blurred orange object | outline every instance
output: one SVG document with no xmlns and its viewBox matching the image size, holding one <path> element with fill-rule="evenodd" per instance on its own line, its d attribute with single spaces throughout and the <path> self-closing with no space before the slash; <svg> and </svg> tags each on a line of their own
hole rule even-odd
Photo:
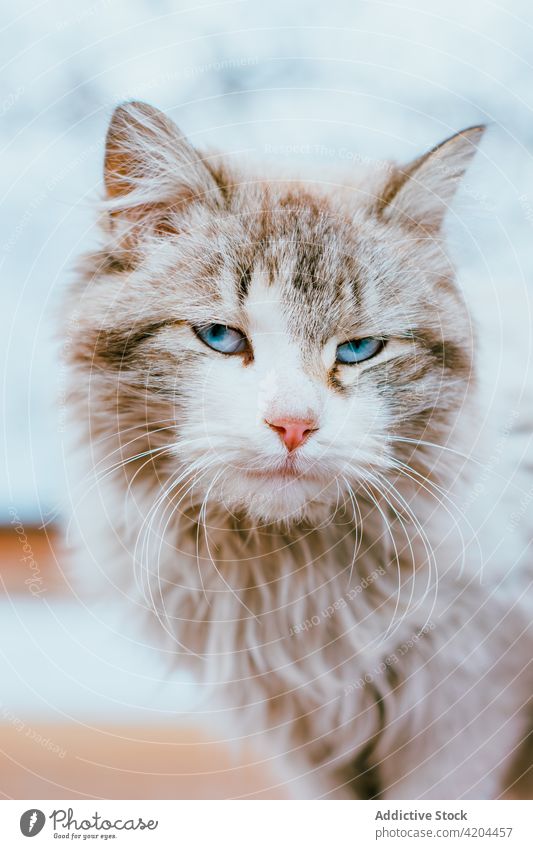
<svg viewBox="0 0 533 849">
<path fill-rule="evenodd" d="M 24 730 L 21 734 L 11 725 L 0 725 L 0 792 L 3 798 L 24 799 L 78 799 L 87 798 L 120 799 L 221 799 L 239 798 L 268 799 L 284 798 L 283 789 L 262 764 L 254 763 L 248 752 L 237 761 L 223 744 L 207 739 L 199 730 L 168 725 L 153 727 L 116 726 L 93 728 L 80 725 L 51 724 Z"/>
</svg>

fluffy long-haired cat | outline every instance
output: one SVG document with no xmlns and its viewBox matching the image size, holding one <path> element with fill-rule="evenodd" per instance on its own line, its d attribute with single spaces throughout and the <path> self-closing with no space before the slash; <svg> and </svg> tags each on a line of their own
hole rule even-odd
<svg viewBox="0 0 533 849">
<path fill-rule="evenodd" d="M 259 172 L 228 156 L 198 153 L 166 116 L 144 103 L 128 103 L 115 110 L 107 136 L 101 248 L 85 258 L 69 299 L 68 346 L 70 416 L 77 443 L 83 503 L 76 508 L 89 574 L 99 568 L 128 599 L 132 618 L 148 612 L 179 666 L 190 663 L 239 732 L 271 757 L 287 794 L 319 797 L 446 798 L 496 797 L 503 793 L 514 752 L 526 730 L 531 648 L 518 587 L 491 581 L 478 535 L 463 507 L 477 426 L 474 332 L 443 241 L 442 221 L 484 129 L 467 128 L 410 164 L 311 180 Z"/>
</svg>

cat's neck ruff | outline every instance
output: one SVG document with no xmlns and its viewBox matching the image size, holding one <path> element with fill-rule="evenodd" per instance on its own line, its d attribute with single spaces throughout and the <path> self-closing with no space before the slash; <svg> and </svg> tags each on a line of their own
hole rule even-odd
<svg viewBox="0 0 533 849">
<path fill-rule="evenodd" d="M 133 553 L 137 577 L 150 607 L 154 607 L 179 656 L 195 655 L 199 671 L 210 669 L 210 653 L 215 649 L 214 667 L 206 674 L 213 680 L 235 676 L 235 663 L 257 645 L 282 646 L 290 643 L 292 653 L 299 642 L 306 656 L 316 639 L 315 651 L 322 651 L 325 629 L 336 639 L 342 636 L 353 642 L 354 652 L 370 658 L 372 645 L 379 653 L 406 634 L 428 626 L 437 601 L 439 580 L 470 578 L 475 560 L 463 526 L 449 507 L 447 513 L 425 494 L 411 495 L 411 500 L 404 499 L 404 509 L 393 512 L 386 500 L 342 504 L 327 520 L 317 524 L 301 523 L 257 526 L 243 515 L 234 515 L 219 505 L 191 509 L 146 525 L 146 532 L 136 535 Z M 228 657 L 227 674 L 219 653 Z"/>
</svg>

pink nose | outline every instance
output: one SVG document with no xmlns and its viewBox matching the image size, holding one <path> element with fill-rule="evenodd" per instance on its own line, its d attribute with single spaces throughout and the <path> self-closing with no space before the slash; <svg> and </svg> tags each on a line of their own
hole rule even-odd
<svg viewBox="0 0 533 849">
<path fill-rule="evenodd" d="M 288 451 L 292 452 L 302 444 L 313 431 L 317 430 L 316 423 L 308 420 L 290 419 L 280 419 L 282 418 L 271 421 L 265 420 L 270 428 L 277 432 L 284 443 Z"/>
</svg>

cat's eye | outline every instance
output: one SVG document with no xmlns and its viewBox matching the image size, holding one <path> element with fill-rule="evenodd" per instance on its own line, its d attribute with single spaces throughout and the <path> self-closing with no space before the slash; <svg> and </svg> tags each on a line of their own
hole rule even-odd
<svg viewBox="0 0 533 849">
<path fill-rule="evenodd" d="M 220 323 L 214 323 L 201 327 L 194 328 L 197 335 L 205 344 L 214 350 L 226 354 L 236 354 L 246 351 L 248 347 L 248 342 L 246 336 L 240 331 Z"/>
<path fill-rule="evenodd" d="M 364 338 L 352 340 L 342 344 L 337 347 L 336 356 L 336 362 L 343 364 L 356 364 L 372 358 L 382 350 L 385 344 L 385 340 L 373 337 L 364 337 Z"/>
</svg>

